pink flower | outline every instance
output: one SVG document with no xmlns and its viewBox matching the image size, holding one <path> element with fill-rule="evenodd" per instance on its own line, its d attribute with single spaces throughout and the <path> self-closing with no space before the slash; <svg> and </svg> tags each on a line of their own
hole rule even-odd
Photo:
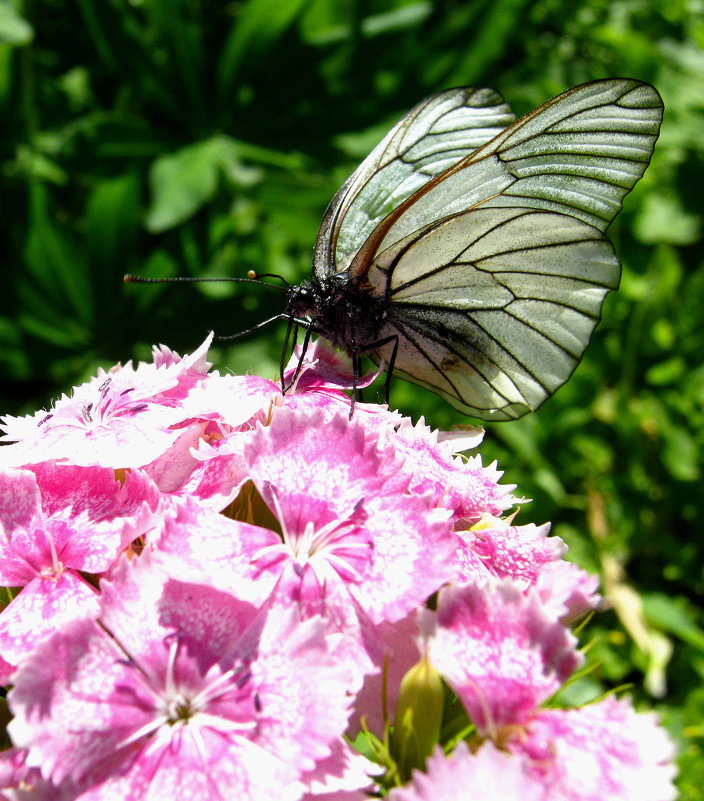
<svg viewBox="0 0 704 801">
<path fill-rule="evenodd" d="M 65 780 L 78 784 L 90 799 L 137 798 L 154 801 L 173 797 L 174 791 L 195 801 L 222 798 L 281 801 L 299 798 L 318 766 L 331 755 L 345 727 L 348 714 L 348 671 L 338 663 L 320 620 L 299 621 L 295 609 L 270 608 L 259 610 L 224 593 L 171 579 L 144 555 L 136 565 L 125 561 L 111 583 L 103 584 L 100 621 L 78 620 L 41 645 L 19 670 L 9 701 L 15 717 L 10 726 L 13 742 L 27 750 L 27 766 L 40 768 L 43 778 L 59 786 Z"/>
<path fill-rule="evenodd" d="M 61 396 L 49 412 L 43 411 L 24 418 L 6 417 L 1 427 L 5 432 L 2 439 L 16 443 L 2 449 L 0 456 L 4 465 L 18 466 L 50 460 L 85 466 L 94 465 L 118 469 L 142 467 L 163 456 L 183 434 L 183 429 L 190 424 L 203 436 L 208 424 L 227 418 L 229 425 L 245 423 L 277 393 L 274 384 L 256 378 L 256 389 L 246 380 L 207 374 L 210 365 L 204 360 L 212 335 L 192 355 L 181 358 L 167 349 L 155 350 L 154 364 L 116 366 L 107 373 L 101 370 L 96 377 L 74 389 L 72 396 Z M 229 397 L 229 403 L 222 403 L 224 394 Z"/>
<path fill-rule="evenodd" d="M 490 743 L 484 744 L 476 754 L 471 754 L 466 744 L 462 741 L 448 757 L 438 748 L 427 761 L 425 772 L 415 771 L 410 785 L 392 789 L 387 797 L 389 801 L 456 801 L 463 797 L 485 801 L 545 801 L 542 783 L 530 773 L 528 760 L 513 756 L 497 749 Z"/>
<path fill-rule="evenodd" d="M 537 712 L 521 734 L 507 743 L 514 753 L 530 757 L 530 774 L 543 785 L 545 801 L 669 801 L 678 795 L 672 783 L 675 774 L 673 745 L 652 714 L 636 714 L 628 700 L 618 700 L 613 695 L 600 702 L 577 709 L 544 709 Z"/>
<path fill-rule="evenodd" d="M 262 549 L 252 558 L 259 569 L 287 575 L 288 590 L 314 606 L 325 599 L 334 604 L 356 605 L 375 623 L 398 620 L 438 589 L 452 574 L 451 556 L 457 543 L 444 512 L 430 508 L 427 500 L 406 493 L 409 480 L 391 445 L 384 447 L 364 426 L 341 415 L 326 419 L 323 427 L 314 413 L 296 413 L 283 409 L 274 414 L 271 426 L 258 428 L 244 449 L 250 477 L 282 527 L 282 538 L 276 545 Z"/>
<path fill-rule="evenodd" d="M 406 418 L 399 427 L 395 442 L 399 455 L 405 457 L 405 469 L 413 475 L 409 488 L 416 493 L 431 493 L 436 502 L 451 511 L 457 528 L 465 528 L 476 522 L 485 514 L 498 515 L 515 504 L 517 499 L 510 494 L 515 485 L 499 485 L 499 480 L 503 474 L 497 470 L 495 463 L 487 467 L 483 466 L 480 455 L 465 459 L 455 455 L 458 448 L 463 448 L 476 439 L 476 431 L 469 438 L 465 431 L 460 439 L 454 436 L 441 437 L 437 431 L 433 431 L 421 421 L 414 426 Z"/>
<path fill-rule="evenodd" d="M 210 338 L 191 356 L 178 361 L 171 357 L 168 364 L 117 365 L 107 373 L 101 370 L 96 377 L 75 388 L 71 397 L 63 396 L 54 404 L 50 412 L 42 411 L 25 418 L 5 417 L 3 440 L 17 442 L 3 450 L 4 463 L 16 466 L 54 459 L 78 465 L 96 465 L 115 468 L 138 467 L 150 462 L 170 445 L 179 434 L 170 430 L 172 424 L 184 418 L 178 406 L 196 379 L 208 370 L 204 357 Z"/>
<path fill-rule="evenodd" d="M 566 625 L 587 612 L 598 608 L 602 598 L 597 591 L 599 582 L 598 576 L 589 574 L 573 563 L 560 560 L 547 565 L 537 576 L 535 586 L 545 608 Z"/>
<path fill-rule="evenodd" d="M 544 708 L 582 660 L 566 623 L 599 603 L 596 580 L 564 560 L 565 544 L 544 526 L 516 525 L 504 512 L 519 502 L 495 465 L 456 455 L 481 441 L 481 429 L 440 434 L 375 404 L 355 403 L 352 421 L 350 364 L 323 343 L 312 343 L 296 380 L 283 396 L 277 383 L 254 376 L 218 375 L 205 360 L 209 340 L 184 359 L 164 346 L 154 350 L 153 364 L 115 366 L 60 399 L 48 413 L 6 419 L 0 463 L 14 469 L 0 469 L 0 584 L 22 588 L 0 617 L 0 680 L 15 684 L 8 697 L 13 748 L 0 759 L 0 797 L 61 801 L 161 800 L 174 797 L 252 801 L 361 801 L 416 769 L 409 784 L 390 790 L 389 801 L 454 801 L 458 796 L 555 801 L 669 801 L 672 797 L 672 747 L 653 719 L 612 698 L 577 710 Z M 467 714 L 474 727 L 471 751 L 462 740 L 447 757 L 436 747 L 467 734 Z M 377 765 L 352 749 L 361 727 Z M 447 705 L 445 680 L 462 704 Z M 286 373 L 290 380 L 299 366 L 295 356 Z"/>
<path fill-rule="evenodd" d="M 504 520 L 487 516 L 469 529 L 458 531 L 459 544 L 456 555 L 457 571 L 456 579 L 459 583 L 472 582 L 482 583 L 489 578 L 510 578 L 520 589 L 536 588 L 546 611 L 550 610 L 555 618 L 565 623 L 598 606 L 601 597 L 596 592 L 599 580 L 562 559 L 568 547 L 559 537 L 548 537 L 550 524 L 515 526 Z"/>
<path fill-rule="evenodd" d="M 208 586 L 228 593 L 258 606 L 267 600 L 276 586 L 278 575 L 256 568 L 253 556 L 262 549 L 280 543 L 280 537 L 271 530 L 230 519 L 203 507 L 193 499 L 188 497 L 174 504 L 165 517 L 160 532 L 154 542 L 154 559 L 166 567 L 172 577 L 184 581 Z"/>
<path fill-rule="evenodd" d="M 565 543 L 557 537 L 547 537 L 551 525 L 545 524 L 539 527 L 532 524 L 520 526 L 512 526 L 499 519 L 487 518 L 469 530 L 460 532 L 459 536 L 482 562 L 486 567 L 489 574 L 499 578 L 510 577 L 521 589 L 526 589 L 534 584 L 544 565 L 549 564 L 561 558 L 567 550 Z"/>
<path fill-rule="evenodd" d="M 331 755 L 317 764 L 315 770 L 302 779 L 308 784 L 309 791 L 303 796 L 303 801 L 351 801 L 369 799 L 368 794 L 364 790 L 373 790 L 373 780 L 369 777 L 383 772 L 382 768 L 364 757 L 349 746 L 345 740 L 341 739 L 335 742 Z"/>
<path fill-rule="evenodd" d="M 426 637 L 429 660 L 458 696 L 480 733 L 496 739 L 504 727 L 523 723 L 538 706 L 556 691 L 582 660 L 575 648 L 576 640 L 564 627 L 546 614 L 535 593 L 524 594 L 512 583 L 504 581 L 500 583 L 490 582 L 481 585 L 449 586 L 439 593 L 437 614 L 424 613 L 422 626 Z"/>
<path fill-rule="evenodd" d="M 112 470 L 101 468 L 81 468 L 44 462 L 25 470 L 0 470 L 0 496 L 6 500 L 0 507 L 0 584 L 24 588 L 3 611 L 0 620 L 0 654 L 5 664 L 0 671 L 0 678 L 7 682 L 14 666 L 44 638 L 76 617 L 94 614 L 96 609 L 96 593 L 78 571 L 97 574 L 108 570 L 131 541 L 147 532 L 160 518 L 157 508 L 160 495 L 150 480 L 140 473 L 128 473 L 123 484 L 117 481 Z"/>
<path fill-rule="evenodd" d="M 473 755 L 462 741 L 448 757 L 439 748 L 428 760 L 424 772 L 416 771 L 409 786 L 393 789 L 388 796 L 389 801 L 456 801 L 458 788 L 467 788 L 468 797 L 490 799 L 556 801 L 671 801 L 677 796 L 672 781 L 675 773 L 672 744 L 651 714 L 636 714 L 628 702 L 610 697 L 599 703 L 572 710 L 540 709 L 525 728 L 507 741 L 508 751 L 499 750 L 489 740 L 483 744 Z"/>
<path fill-rule="evenodd" d="M 12 747 L 0 752 L 0 801 L 45 801 L 67 801 L 75 796 L 75 788 L 65 783 L 59 788 L 43 779 L 40 770 L 35 767 L 30 768 L 26 764 L 27 751 Z"/>
</svg>

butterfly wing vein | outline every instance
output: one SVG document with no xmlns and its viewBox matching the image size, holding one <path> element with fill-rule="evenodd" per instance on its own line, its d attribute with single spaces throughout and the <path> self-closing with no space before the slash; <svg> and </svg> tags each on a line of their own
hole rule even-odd
<svg viewBox="0 0 704 801">
<path fill-rule="evenodd" d="M 536 408 L 568 379 L 581 357 L 599 320 L 605 295 L 619 284 L 620 264 L 604 232 L 649 163 L 662 117 L 662 101 L 653 86 L 629 79 L 608 79 L 572 89 L 515 122 L 506 103 L 492 90 L 456 89 L 427 98 L 397 124 L 337 193 L 326 213 L 316 247 L 313 272 L 318 279 L 337 274 L 349 276 L 350 285 L 373 295 L 385 308 L 384 321 L 375 332 L 375 342 L 387 342 L 372 355 L 387 362 L 396 350 L 395 369 L 412 382 L 429 387 L 463 412 L 487 419 L 512 419 Z"/>
</svg>

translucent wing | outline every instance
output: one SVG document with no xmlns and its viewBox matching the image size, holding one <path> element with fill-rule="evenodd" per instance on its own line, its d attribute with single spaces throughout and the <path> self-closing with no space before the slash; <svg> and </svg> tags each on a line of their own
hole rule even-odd
<svg viewBox="0 0 704 801">
<path fill-rule="evenodd" d="M 394 369 L 415 383 L 429 387 L 461 411 L 488 420 L 514 419 L 536 408 L 571 376 L 598 322 L 604 295 L 618 285 L 620 266 L 612 247 L 601 231 L 575 217 L 531 208 L 480 208 L 431 224 L 381 253 L 370 272 L 372 283 L 389 288 L 389 313 L 379 338 L 398 337 L 398 349 Z M 378 353 L 388 364 L 394 344 L 388 344 Z"/>
<path fill-rule="evenodd" d="M 458 88 L 446 91 L 427 98 L 411 110 L 389 133 L 345 183 L 330 203 L 322 222 L 315 249 L 314 274 L 319 278 L 331 273 L 344 271 L 361 245 L 384 218 L 429 181 L 489 141 L 516 119 L 499 94 L 489 89 Z"/>
<path fill-rule="evenodd" d="M 603 231 L 619 211 L 623 197 L 633 187 L 648 165 L 659 130 L 663 111 L 661 98 L 652 86 L 631 79 L 609 79 L 586 84 L 560 95 L 519 120 L 487 143 L 426 183 L 385 218 L 365 241 L 358 241 L 359 249 L 350 268 L 351 281 L 364 281 L 367 270 L 375 255 L 432 222 L 480 206 L 533 208 L 571 215 Z"/>
<path fill-rule="evenodd" d="M 629 79 L 612 79 L 588 83 L 558 96 L 487 140 L 488 133 L 509 121 L 508 109 L 486 90 L 465 95 L 459 89 L 425 100 L 405 117 L 344 185 L 327 210 L 317 242 L 314 271 L 318 283 L 317 328 L 355 355 L 366 352 L 391 364 L 411 381 L 427 386 L 468 414 L 491 420 L 513 419 L 535 409 L 567 379 L 578 363 L 598 321 L 605 294 L 618 285 L 620 265 L 604 232 L 648 165 L 662 120 L 662 101 L 653 86 Z M 328 297 L 345 304 L 328 308 Z M 339 275 L 339 286 L 325 279 Z"/>
</svg>

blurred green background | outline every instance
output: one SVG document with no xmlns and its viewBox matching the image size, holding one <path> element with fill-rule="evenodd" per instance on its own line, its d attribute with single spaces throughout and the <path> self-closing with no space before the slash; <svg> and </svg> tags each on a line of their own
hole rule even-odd
<svg viewBox="0 0 704 801">
<path fill-rule="evenodd" d="M 195 349 L 209 329 L 231 335 L 279 311 L 280 294 L 231 284 L 123 286 L 122 274 L 241 276 L 252 267 L 297 281 L 309 275 L 311 250 L 323 209 L 343 180 L 396 120 L 424 96 L 452 85 L 487 85 L 501 91 L 519 115 L 575 84 L 602 77 L 627 76 L 652 82 L 665 98 L 665 122 L 652 164 L 609 232 L 624 265 L 621 289 L 607 300 L 603 321 L 574 377 L 540 411 L 514 423 L 490 425 L 482 450 L 532 502 L 518 520 L 554 523 L 553 531 L 570 542 L 572 557 L 600 575 L 611 606 L 587 628 L 594 670 L 572 690 L 583 695 L 634 682 L 637 699 L 658 709 L 680 747 L 682 798 L 704 799 L 704 667 L 702 514 L 704 430 L 704 271 L 701 239 L 704 175 L 704 6 L 701 0 L 485 0 L 426 2 L 407 0 L 98 0 L 0 0 L 0 59 L 2 278 L 0 297 L 0 412 L 29 413 L 103 366 L 148 355 L 152 343 L 163 342 L 182 353 Z M 212 353 L 218 368 L 276 376 L 283 323 L 233 345 L 216 344 Z M 468 422 L 430 395 L 396 381 L 391 399 L 402 411 L 442 427 Z"/>
</svg>

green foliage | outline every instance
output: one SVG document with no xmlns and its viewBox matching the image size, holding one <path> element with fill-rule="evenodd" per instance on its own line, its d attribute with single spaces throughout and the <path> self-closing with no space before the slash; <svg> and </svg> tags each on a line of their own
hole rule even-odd
<svg viewBox="0 0 704 801">
<path fill-rule="evenodd" d="M 194 349 L 210 327 L 225 335 L 242 330 L 279 311 L 280 295 L 234 285 L 122 286 L 125 271 L 146 275 L 243 275 L 251 268 L 298 280 L 307 274 L 316 230 L 326 204 L 349 172 L 395 120 L 424 96 L 451 85 L 484 84 L 500 90 L 520 114 L 565 89 L 599 77 L 626 76 L 652 81 L 664 96 L 667 115 L 652 164 L 609 233 L 625 266 L 621 289 L 607 301 L 602 324 L 574 377 L 540 411 L 515 423 L 491 426 L 483 449 L 534 502 L 521 519 L 550 519 L 581 565 L 600 572 L 612 608 L 591 623 L 593 669 L 587 678 L 595 692 L 627 681 L 660 695 L 659 710 L 682 746 L 682 798 L 704 800 L 702 754 L 704 564 L 701 533 L 704 441 L 704 266 L 701 242 L 704 170 L 704 14 L 697 3 L 654 4 L 643 0 L 485 0 L 420 2 L 411 0 L 239 0 L 76 0 L 0 0 L 0 77 L 2 221 L 5 245 L 0 321 L 1 410 L 12 413 L 31 412 L 103 364 L 147 355 L 150 343 L 163 342 L 183 352 Z M 275 374 L 282 331 L 275 326 L 255 338 L 214 349 L 218 368 Z M 465 422 L 436 398 L 398 381 L 391 398 L 403 410 L 445 427 Z"/>
</svg>

